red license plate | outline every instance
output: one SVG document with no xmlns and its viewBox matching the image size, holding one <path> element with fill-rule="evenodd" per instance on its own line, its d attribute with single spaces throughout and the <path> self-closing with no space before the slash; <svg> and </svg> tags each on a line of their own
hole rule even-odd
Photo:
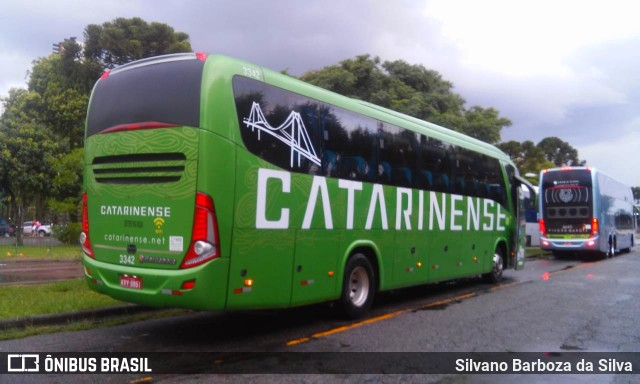
<svg viewBox="0 0 640 384">
<path fill-rule="evenodd" d="M 120 277 L 120 286 L 125 288 L 134 289 L 142 289 L 142 277 L 124 275 Z"/>
</svg>

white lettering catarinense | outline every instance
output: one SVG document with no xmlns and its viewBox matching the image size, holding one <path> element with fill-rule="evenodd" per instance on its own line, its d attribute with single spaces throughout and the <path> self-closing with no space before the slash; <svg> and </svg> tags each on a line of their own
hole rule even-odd
<svg viewBox="0 0 640 384">
<path fill-rule="evenodd" d="M 266 169 L 258 169 L 255 225 L 257 229 L 287 229 L 292 228 L 310 229 L 313 225 L 314 215 L 317 209 L 324 221 L 323 225 L 318 218 L 315 226 L 322 225 L 324 229 L 344 228 L 348 230 L 359 229 L 372 230 L 375 223 L 379 223 L 381 229 L 389 230 L 389 217 L 395 219 L 393 230 L 412 230 L 412 222 L 417 221 L 417 229 L 421 231 L 426 227 L 429 231 L 438 230 L 463 231 L 504 231 L 509 221 L 509 216 L 501 205 L 490 199 L 441 193 L 397 187 L 392 187 L 395 191 L 395 212 L 388 212 L 383 185 L 373 184 L 370 192 L 364 195 L 362 182 L 339 179 L 337 190 L 329 190 L 326 177 L 314 176 L 307 198 L 306 209 L 301 223 L 292 223 L 290 218 L 298 216 L 292 214 L 293 207 L 287 206 L 274 207 L 270 201 L 278 195 L 291 193 L 291 172 Z M 337 198 L 347 200 L 344 215 L 331 210 Z M 361 218 L 366 211 L 366 221 L 357 223 L 355 218 L 358 211 Z"/>
</svg>

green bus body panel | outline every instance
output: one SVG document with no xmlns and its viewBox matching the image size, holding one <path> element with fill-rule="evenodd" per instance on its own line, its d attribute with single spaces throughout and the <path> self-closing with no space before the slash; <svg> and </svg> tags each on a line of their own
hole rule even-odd
<svg viewBox="0 0 640 384">
<path fill-rule="evenodd" d="M 376 270 L 379 290 L 385 290 L 491 272 L 495 247 L 505 247 L 507 263 L 512 265 L 512 241 L 517 222 L 513 213 L 493 200 L 297 173 L 282 170 L 249 152 L 242 140 L 233 92 L 233 76 L 247 76 L 290 91 L 473 150 L 500 160 L 502 164 L 512 164 L 509 158 L 496 148 L 440 127 L 359 101 L 349 99 L 252 64 L 219 56 L 209 56 L 204 66 L 200 105 L 201 126 L 127 131 L 92 135 L 86 140 L 85 161 L 85 189 L 88 195 L 90 233 L 95 259 L 84 256 L 84 265 L 91 271 L 85 276 L 91 288 L 121 300 L 155 306 L 170 306 L 208 309 L 281 308 L 338 299 L 341 293 L 345 266 L 350 255 L 357 250 L 371 258 Z M 174 167 L 185 167 L 177 181 L 144 185 L 98 182 L 104 163 L 94 165 L 94 158 L 179 152 L 185 159 L 169 160 L 154 176 L 175 178 Z M 193 268 L 179 269 L 191 237 L 196 192 L 211 196 L 214 204 L 220 240 L 220 257 Z M 119 287 L 120 276 L 127 274 L 142 277 L 143 287 L 139 290 Z M 124 207 L 145 207 L 144 214 L 126 214 Z M 113 172 L 113 177 L 138 177 L 133 171 Z M 158 259 L 164 263 L 140 262 L 141 253 Z M 146 167 L 154 164 L 130 165 L 125 161 L 111 167 Z M 193 289 L 181 289 L 185 281 L 196 281 Z M 132 243 L 138 248 L 134 258 L 127 251 Z M 514 206 L 510 192 L 507 202 Z"/>
<path fill-rule="evenodd" d="M 493 267 L 493 255 L 498 243 L 508 244 L 506 239 L 516 223 L 510 213 L 500 207 L 500 225 L 505 228 L 498 231 L 498 205 L 490 201 L 489 209 L 484 211 L 485 199 L 413 190 L 399 192 L 397 187 L 376 185 L 384 192 L 375 204 L 374 184 L 361 183 L 362 189 L 355 192 L 353 206 L 349 208 L 347 189 L 338 186 L 341 180 L 281 171 L 244 150 L 239 150 L 237 168 L 238 175 L 236 211 L 228 303 L 230 308 L 282 307 L 336 299 L 340 294 L 343 268 L 349 255 L 344 249 L 369 248 L 379 258 L 380 289 L 384 290 L 490 272 Z M 283 227 L 276 229 L 258 229 L 259 193 L 264 193 L 264 217 L 268 222 Z M 433 195 L 444 218 L 441 223 L 430 213 L 429 204 Z M 473 205 L 476 222 L 468 221 L 469 204 Z M 259 186 L 262 171 L 272 176 L 263 180 L 265 191 Z M 347 212 L 353 210 L 353 224 L 349 230 Z M 253 286 L 242 288 L 247 277 L 253 280 Z M 423 200 L 422 224 L 419 209 L 420 193 Z M 408 195 L 412 196 L 412 204 L 408 205 Z M 371 228 L 366 228 L 370 216 Z M 322 197 L 325 184 L 327 195 Z"/>
<path fill-rule="evenodd" d="M 217 293 L 226 293 L 226 276 L 228 272 L 228 259 L 217 259 L 197 267 L 183 270 L 170 270 L 139 268 L 100 262 L 85 255 L 83 259 L 84 266 L 91 271 L 91 276 L 85 271 L 85 276 L 90 288 L 96 291 L 110 296 L 118 300 L 154 307 L 176 307 L 206 310 L 223 310 L 226 306 L 226 295 Z M 143 286 L 141 290 L 120 287 L 119 282 L 120 276 L 127 274 L 143 278 Z M 196 289 L 188 290 L 181 290 L 182 284 L 188 281 L 196 281 Z"/>
<path fill-rule="evenodd" d="M 234 75 L 242 75 L 249 70 L 256 73 L 258 77 L 263 78 L 262 69 L 250 63 L 221 56 L 210 56 L 206 61 L 202 80 L 201 107 L 201 128 L 215 133 L 243 147 L 237 118 L 235 102 L 232 87 L 232 79 Z"/>
<path fill-rule="evenodd" d="M 102 286 L 89 282 L 92 288 L 122 300 L 157 306 L 175 306 L 205 309 L 224 309 L 226 304 L 233 204 L 215 206 L 224 257 L 211 261 L 209 268 L 198 267 L 177 271 L 189 245 L 191 235 L 196 190 L 205 190 L 216 201 L 233 201 L 235 172 L 228 166 L 234 162 L 235 145 L 206 131 L 194 128 L 177 128 L 130 131 L 91 136 L 86 143 L 85 185 L 89 198 L 89 210 L 90 234 L 96 261 L 85 257 L 85 265 L 101 278 Z M 116 170 L 108 174 L 113 178 L 129 178 L 138 175 L 130 172 L 118 173 L 117 167 L 124 169 L 158 166 L 159 162 L 145 162 L 104 164 L 94 165 L 94 158 L 116 158 L 123 155 L 140 154 L 179 153 L 184 155 L 185 160 L 162 162 L 162 166 L 184 166 L 178 182 L 147 184 L 102 183 L 95 181 L 101 174 L 99 170 L 109 167 Z M 134 275 L 142 278 L 143 285 L 142 291 L 118 287 L 122 274 Z M 162 290 L 180 290 L 181 284 L 190 279 L 195 280 L 197 289 L 182 292 L 182 296 L 167 296 Z M 131 207 L 147 207 L 144 211 L 127 214 Z M 128 253 L 128 245 L 136 245 L 136 254 Z M 151 262 L 143 262 L 141 256 L 156 258 Z M 220 171 L 213 173 L 206 170 L 213 165 Z M 161 171 L 151 176 L 165 176 Z"/>
<path fill-rule="evenodd" d="M 127 248 L 130 244 L 135 244 L 138 250 L 147 256 L 158 257 L 175 261 L 171 263 L 141 265 L 137 256 L 124 262 L 133 266 L 175 269 L 179 266 L 190 238 L 198 168 L 198 130 L 193 128 L 175 128 L 158 130 L 145 130 L 97 135 L 88 138 L 86 145 L 85 185 L 89 198 L 89 218 L 92 244 L 98 261 L 117 264 L 121 263 L 120 256 L 128 257 Z M 155 161 L 145 159 L 145 155 L 158 153 L 169 154 L 177 153 L 184 156 L 184 160 Z M 179 181 L 166 183 L 140 184 L 137 179 L 141 180 L 174 175 Z M 163 171 L 163 167 L 176 167 L 184 170 L 170 173 Z M 143 157 L 130 161 L 120 157 L 135 154 Z M 114 182 L 99 182 L 100 178 L 106 175 Z M 140 170 L 136 173 L 126 172 L 127 169 Z M 106 159 L 99 164 L 93 164 L 101 159 Z"/>
</svg>

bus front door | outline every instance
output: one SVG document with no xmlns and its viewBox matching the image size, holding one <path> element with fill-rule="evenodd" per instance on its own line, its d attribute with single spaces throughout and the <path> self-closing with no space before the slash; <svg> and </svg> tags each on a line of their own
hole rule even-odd
<svg viewBox="0 0 640 384">
<path fill-rule="evenodd" d="M 532 185 L 528 181 L 518 178 L 517 207 L 517 225 L 516 254 L 516 260 L 515 269 L 520 269 L 524 268 L 524 263 L 526 255 L 526 216 L 527 210 L 535 209 L 536 194 Z"/>
</svg>

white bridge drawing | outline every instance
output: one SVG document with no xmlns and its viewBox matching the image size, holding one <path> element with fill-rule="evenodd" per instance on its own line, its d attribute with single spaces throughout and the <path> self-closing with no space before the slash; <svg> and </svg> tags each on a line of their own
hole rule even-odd
<svg viewBox="0 0 640 384">
<path fill-rule="evenodd" d="M 300 114 L 298 112 L 292 111 L 284 122 L 278 127 L 272 127 L 267 121 L 260 106 L 257 102 L 253 102 L 249 117 L 243 119 L 244 124 L 253 131 L 258 130 L 258 141 L 262 131 L 276 138 L 285 144 L 289 146 L 291 150 L 290 165 L 293 169 L 296 157 L 297 157 L 297 166 L 300 167 L 302 156 L 321 167 L 321 162 L 316 153 Z"/>
</svg>

